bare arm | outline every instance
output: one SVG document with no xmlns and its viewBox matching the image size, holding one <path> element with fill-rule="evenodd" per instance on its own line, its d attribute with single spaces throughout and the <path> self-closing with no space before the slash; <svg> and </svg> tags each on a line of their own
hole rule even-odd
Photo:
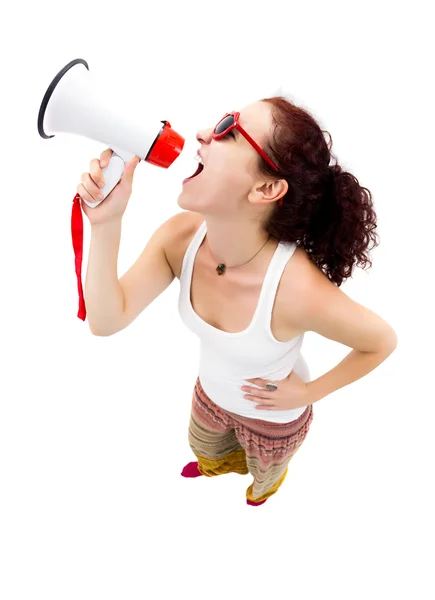
<svg viewBox="0 0 435 600">
<path fill-rule="evenodd" d="M 337 365 L 326 373 L 307 384 L 307 404 L 314 403 L 335 391 L 363 377 L 380 365 L 396 348 L 398 339 L 393 327 L 377 314 L 349 297 L 329 280 L 323 272 L 311 263 L 307 261 L 303 276 L 298 279 L 289 302 L 289 324 L 305 331 L 312 331 L 324 337 L 352 348 L 351 352 Z"/>
<path fill-rule="evenodd" d="M 91 230 L 91 239 L 85 286 L 85 297 L 88 322 L 92 333 L 96 335 L 106 335 L 121 318 L 124 308 L 124 298 L 122 289 L 118 279 L 117 266 L 121 232 L 121 219 L 102 224 L 92 225 Z"/>
<path fill-rule="evenodd" d="M 126 327 L 171 284 L 175 277 L 166 255 L 166 250 L 176 247 L 196 222 L 189 212 L 175 214 L 162 224 L 152 235 L 138 259 L 122 277 L 118 280 L 117 265 L 122 223 L 113 221 L 108 224 L 92 226 L 92 234 L 86 281 L 85 296 L 89 324 L 93 335 L 104 336 L 113 335 Z"/>
</svg>

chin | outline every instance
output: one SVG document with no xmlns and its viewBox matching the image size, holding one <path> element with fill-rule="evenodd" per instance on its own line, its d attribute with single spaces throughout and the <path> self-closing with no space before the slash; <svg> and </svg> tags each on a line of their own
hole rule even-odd
<svg viewBox="0 0 435 600">
<path fill-rule="evenodd" d="M 187 191 L 183 189 L 179 195 L 177 199 L 177 205 L 186 210 L 192 210 L 197 211 L 198 203 L 198 198 L 202 197 L 201 194 L 195 193 L 197 194 L 192 194 Z"/>
<path fill-rule="evenodd" d="M 203 190 L 199 187 L 194 191 L 183 189 L 176 200 L 179 207 L 185 210 L 195 212 L 203 215 L 208 214 L 218 214 L 222 212 L 222 205 L 219 200 L 218 196 L 207 194 L 207 190 Z"/>
<path fill-rule="evenodd" d="M 181 192 L 178 197 L 177 199 L 177 203 L 179 207 L 184 209 L 186 210 L 190 210 L 192 205 L 193 205 L 193 202 L 189 202 L 189 199 L 184 192 Z"/>
</svg>

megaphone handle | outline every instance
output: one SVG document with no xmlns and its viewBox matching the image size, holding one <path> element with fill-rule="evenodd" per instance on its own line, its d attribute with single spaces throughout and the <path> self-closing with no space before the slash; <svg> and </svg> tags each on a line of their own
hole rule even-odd
<svg viewBox="0 0 435 600">
<path fill-rule="evenodd" d="M 91 203 L 84 199 L 81 199 L 91 208 L 95 208 L 107 197 L 117 184 L 121 178 L 124 170 L 125 164 L 125 160 L 114 151 L 107 167 L 102 170 L 105 182 L 105 186 L 100 190 L 104 195 L 104 199 Z"/>
</svg>

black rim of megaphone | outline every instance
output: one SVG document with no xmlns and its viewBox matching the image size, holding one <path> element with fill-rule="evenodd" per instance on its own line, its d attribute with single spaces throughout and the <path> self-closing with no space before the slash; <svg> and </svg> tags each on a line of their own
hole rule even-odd
<svg viewBox="0 0 435 600">
<path fill-rule="evenodd" d="M 43 128 L 43 124 L 45 112 L 50 99 L 57 85 L 61 79 L 69 69 L 78 64 L 82 64 L 89 70 L 88 63 L 83 59 L 75 59 L 69 63 L 58 73 L 49 86 L 45 94 L 40 107 L 38 118 L 38 131 L 41 137 L 47 139 L 54 137 L 54 135 L 46 135 Z"/>
</svg>

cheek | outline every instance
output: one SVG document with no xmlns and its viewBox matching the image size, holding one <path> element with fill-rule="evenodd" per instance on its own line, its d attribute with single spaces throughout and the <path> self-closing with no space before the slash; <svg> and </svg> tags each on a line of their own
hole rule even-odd
<svg viewBox="0 0 435 600">
<path fill-rule="evenodd" d="M 243 196 L 247 194 L 251 188 L 253 181 L 250 175 L 245 171 L 240 171 L 238 172 L 234 172 L 229 176 L 228 181 L 228 187 L 235 191 L 237 196 Z"/>
<path fill-rule="evenodd" d="M 227 160 L 213 167 L 212 176 L 220 188 L 230 188 L 235 191 L 242 191 L 249 189 L 252 184 L 252 176 L 248 171 L 246 165 L 237 160 L 229 161 Z"/>
</svg>

